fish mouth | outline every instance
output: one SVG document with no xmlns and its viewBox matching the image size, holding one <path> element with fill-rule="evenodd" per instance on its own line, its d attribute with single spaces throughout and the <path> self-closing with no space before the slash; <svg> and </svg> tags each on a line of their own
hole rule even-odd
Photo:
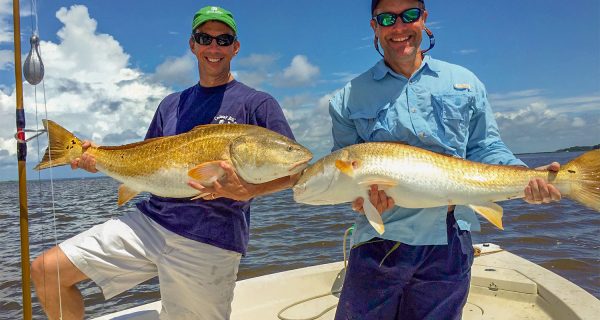
<svg viewBox="0 0 600 320">
<path fill-rule="evenodd" d="M 289 172 L 296 172 L 297 169 L 300 169 L 297 171 L 301 171 L 304 169 L 308 166 L 308 163 L 312 158 L 311 159 L 298 161 L 299 162 L 292 163 L 292 165 L 288 171 Z"/>
<path fill-rule="evenodd" d="M 298 184 L 293 187 L 292 188 L 294 201 L 299 202 L 297 203 L 312 204 L 316 204 L 312 198 L 314 197 L 314 194 L 309 194 L 305 191 L 307 191 L 307 186 L 306 184 L 298 185 Z"/>
<path fill-rule="evenodd" d="M 303 183 L 303 185 L 299 185 L 297 184 L 292 187 L 293 195 L 294 200 L 297 200 L 297 198 L 301 198 L 298 195 L 305 191 L 306 187 Z"/>
</svg>

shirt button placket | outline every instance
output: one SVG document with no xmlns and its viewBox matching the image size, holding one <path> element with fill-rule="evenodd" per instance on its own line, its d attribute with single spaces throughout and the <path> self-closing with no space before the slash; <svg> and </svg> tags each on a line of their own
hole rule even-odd
<svg viewBox="0 0 600 320">
<path fill-rule="evenodd" d="M 418 104 L 418 95 L 415 91 L 415 79 L 409 79 L 409 84 L 407 87 L 406 91 L 408 98 L 409 105 L 408 106 L 409 115 L 416 135 L 422 140 L 426 137 L 425 133 L 422 131 L 423 127 L 423 119 L 417 115 L 417 108 L 414 106 Z"/>
</svg>

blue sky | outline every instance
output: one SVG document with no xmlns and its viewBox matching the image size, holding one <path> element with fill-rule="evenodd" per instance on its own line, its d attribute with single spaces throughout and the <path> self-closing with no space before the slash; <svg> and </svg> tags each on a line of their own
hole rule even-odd
<svg viewBox="0 0 600 320">
<path fill-rule="evenodd" d="M 49 116 L 77 134 L 101 144 L 120 144 L 141 140 L 159 100 L 171 92 L 191 86 L 198 80 L 194 58 L 190 55 L 187 45 L 193 14 L 203 5 L 220 5 L 232 11 L 238 24 L 241 52 L 234 60 L 232 68 L 237 79 L 272 94 L 281 104 L 298 140 L 320 157 L 326 154 L 331 146 L 327 105 L 329 97 L 346 82 L 375 64 L 379 58 L 372 45 L 372 31 L 369 26 L 370 4 L 369 0 L 285 1 L 248 0 L 240 1 L 41 1 L 37 2 L 38 23 L 46 74 L 43 88 L 24 85 L 28 127 L 35 128 L 44 113 L 44 95 Z M 550 151 L 574 145 L 600 144 L 600 3 L 596 0 L 557 1 L 537 0 L 471 1 L 461 0 L 449 1 L 431 0 L 426 2 L 429 13 L 428 25 L 436 37 L 436 47 L 430 52 L 433 57 L 465 66 L 476 74 L 485 84 L 505 142 L 516 153 Z M 15 144 L 13 139 L 15 95 L 12 34 L 12 1 L 0 0 L 0 180 L 16 180 Z M 22 49 L 24 58 L 29 50 L 29 37 L 32 32 L 31 2 L 22 1 Z M 30 143 L 28 163 L 32 166 L 37 162 L 37 144 Z M 82 173 L 59 168 L 53 177 L 77 177 Z M 28 171 L 29 178 L 37 178 L 37 173 Z"/>
</svg>

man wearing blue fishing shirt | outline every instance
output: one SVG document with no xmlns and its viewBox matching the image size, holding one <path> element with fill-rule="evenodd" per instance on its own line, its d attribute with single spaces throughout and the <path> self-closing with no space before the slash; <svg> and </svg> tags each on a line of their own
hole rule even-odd
<svg viewBox="0 0 600 320">
<path fill-rule="evenodd" d="M 33 262 L 32 275 L 38 297 L 45 311 L 51 319 L 82 319 L 84 314 L 83 299 L 75 284 L 89 278 L 98 285 L 107 299 L 153 277 L 159 277 L 162 308 L 160 319 L 228 319 L 231 312 L 231 305 L 240 258 L 246 252 L 249 238 L 250 200 L 259 195 L 275 192 L 290 187 L 297 177 L 286 177 L 258 185 L 247 184 L 238 177 L 230 165 L 220 163 L 226 174 L 225 180 L 216 182 L 210 189 L 193 182 L 188 183 L 206 197 L 197 200 L 164 198 L 153 195 L 137 204 L 137 209 L 84 232 L 47 251 Z M 221 8 L 208 6 L 201 9 L 194 15 L 189 47 L 198 60 L 199 83 L 181 92 L 173 93 L 162 100 L 146 134 L 146 139 L 184 133 L 201 124 L 240 123 L 263 126 L 293 139 L 293 134 L 277 101 L 266 93 L 255 90 L 232 78 L 230 63 L 240 49 L 236 24 L 231 13 Z M 96 172 L 94 158 L 86 154 L 72 163 L 72 167 Z"/>
<path fill-rule="evenodd" d="M 465 68 L 434 59 L 424 53 L 434 46 L 433 34 L 425 26 L 428 13 L 423 0 L 373 0 L 371 8 L 372 18 L 370 23 L 375 35 L 375 48 L 380 52 L 379 45 L 383 50 L 383 58 L 373 67 L 350 82 L 331 99 L 330 104 L 334 150 L 357 143 L 381 141 L 400 141 L 436 152 L 485 163 L 524 166 L 508 149 L 502 141 L 488 101 L 485 88 L 475 75 Z M 378 235 L 364 216 L 358 217 L 353 237 L 355 245 L 351 251 L 346 275 L 335 319 L 460 319 L 468 295 L 473 252 L 470 231 L 480 229 L 479 223 L 473 211 L 463 206 L 420 209 L 410 209 L 394 206 L 393 200 L 375 186 L 371 186 L 369 200 L 379 211 L 385 224 L 385 233 Z M 560 200 L 560 194 L 556 188 L 540 179 L 531 181 L 525 188 L 525 200 L 531 203 L 540 203 Z M 422 52 L 420 47 L 423 31 L 430 37 L 430 48 Z M 352 209 L 362 212 L 364 199 L 360 198 L 352 203 Z M 559 164 L 553 163 L 545 168 L 558 172 Z"/>
</svg>

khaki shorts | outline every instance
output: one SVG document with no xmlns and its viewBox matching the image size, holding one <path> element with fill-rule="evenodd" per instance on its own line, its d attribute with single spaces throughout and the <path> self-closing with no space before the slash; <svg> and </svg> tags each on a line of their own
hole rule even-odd
<svg viewBox="0 0 600 320">
<path fill-rule="evenodd" d="M 61 243 L 60 248 L 75 265 L 102 289 L 105 299 L 115 296 L 155 276 L 159 278 L 162 307 L 160 319 L 228 319 L 231 312 L 231 305 L 241 254 L 185 238 L 167 230 L 140 212 L 136 210 L 96 226 Z"/>
</svg>

